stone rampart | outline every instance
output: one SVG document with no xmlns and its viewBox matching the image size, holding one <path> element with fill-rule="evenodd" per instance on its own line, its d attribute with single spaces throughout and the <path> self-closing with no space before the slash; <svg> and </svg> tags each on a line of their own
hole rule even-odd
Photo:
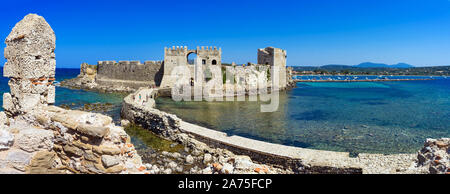
<svg viewBox="0 0 450 194">
<path fill-rule="evenodd" d="M 121 61 L 117 62 L 113 61 L 99 61 L 97 65 L 97 80 L 107 80 L 111 79 L 116 80 L 123 80 L 136 81 L 151 82 L 155 84 L 155 85 L 159 85 L 162 79 L 163 73 L 162 66 L 163 68 L 163 61 L 147 61 L 143 64 L 139 61 Z"/>
</svg>

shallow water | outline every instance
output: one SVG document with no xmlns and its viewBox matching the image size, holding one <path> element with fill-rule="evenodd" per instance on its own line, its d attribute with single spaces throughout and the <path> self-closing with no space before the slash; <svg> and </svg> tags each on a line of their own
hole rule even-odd
<svg viewBox="0 0 450 194">
<path fill-rule="evenodd" d="M 450 137 L 450 79 L 445 79 L 426 81 L 384 82 L 358 82 L 344 83 L 340 82 L 312 83 L 298 83 L 296 89 L 280 94 L 280 105 L 278 111 L 271 113 L 263 113 L 259 111 L 261 102 L 175 102 L 170 99 L 164 98 L 157 99 L 157 107 L 162 110 L 174 113 L 184 120 L 214 129 L 226 132 L 230 135 L 238 135 L 271 142 L 307 148 L 350 152 L 355 153 L 367 152 L 372 153 L 414 153 L 421 147 L 426 138 Z"/>
</svg>

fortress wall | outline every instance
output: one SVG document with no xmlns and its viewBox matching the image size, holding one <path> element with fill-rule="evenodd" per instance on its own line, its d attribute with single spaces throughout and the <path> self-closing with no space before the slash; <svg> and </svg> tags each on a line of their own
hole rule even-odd
<svg viewBox="0 0 450 194">
<path fill-rule="evenodd" d="M 121 61 L 117 62 L 113 61 L 99 61 L 97 66 L 97 79 L 113 79 L 120 80 L 141 81 L 145 81 L 150 82 L 154 81 L 158 86 L 161 81 L 163 75 L 163 71 L 162 69 L 163 65 L 163 61 L 147 61 L 143 64 L 139 61 Z"/>
</svg>

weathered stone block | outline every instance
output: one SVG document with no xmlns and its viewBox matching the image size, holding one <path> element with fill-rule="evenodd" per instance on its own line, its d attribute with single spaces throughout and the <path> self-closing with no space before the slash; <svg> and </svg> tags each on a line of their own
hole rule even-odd
<svg viewBox="0 0 450 194">
<path fill-rule="evenodd" d="M 54 166 L 53 165 L 56 155 L 55 152 L 44 151 L 40 151 L 35 154 L 31 160 L 29 167 L 25 171 L 29 174 L 54 174 L 56 171 L 50 169 Z"/>
<path fill-rule="evenodd" d="M 87 124 L 79 124 L 76 129 L 79 132 L 83 134 L 96 137 L 100 137 L 101 138 L 108 134 L 110 130 L 109 131 L 109 127 L 97 126 L 95 126 Z"/>
<path fill-rule="evenodd" d="M 73 144 L 75 146 L 84 150 L 90 150 L 92 149 L 92 145 L 83 143 L 77 140 L 78 141 L 74 141 Z"/>
<path fill-rule="evenodd" d="M 119 173 L 123 171 L 124 169 L 125 168 L 121 165 L 118 165 L 111 167 L 107 169 L 106 168 L 106 173 Z"/>
<path fill-rule="evenodd" d="M 97 162 L 98 162 L 100 158 L 90 150 L 85 150 L 84 153 L 84 155 L 83 155 L 85 159 L 90 161 Z"/>
<path fill-rule="evenodd" d="M 100 174 L 105 173 L 105 169 L 106 170 L 102 165 L 102 164 L 95 162 L 85 160 L 81 162 L 81 165 L 89 171 L 93 173 L 97 173 Z"/>
<path fill-rule="evenodd" d="M 14 110 L 15 106 L 13 102 L 12 97 L 10 93 L 4 93 L 3 96 L 3 108 L 8 111 Z"/>
<path fill-rule="evenodd" d="M 93 146 L 93 151 L 100 154 L 113 155 L 117 155 L 121 153 L 121 151 L 118 147 L 112 146 L 107 146 L 103 145 L 101 146 Z"/>
<path fill-rule="evenodd" d="M 48 87 L 47 102 L 49 104 L 54 104 L 55 102 L 55 86 L 52 85 Z"/>
<path fill-rule="evenodd" d="M 9 122 L 9 120 L 6 114 L 4 114 L 6 113 L 2 111 L 1 113 L 0 111 L 0 126 L 5 125 L 7 125 Z"/>
<path fill-rule="evenodd" d="M 117 165 L 120 163 L 120 159 L 117 156 L 103 155 L 101 158 L 103 165 L 107 168 Z"/>
<path fill-rule="evenodd" d="M 14 151 L 9 151 L 6 157 L 6 160 L 15 168 L 22 171 L 25 171 L 25 168 L 29 163 L 32 155 L 26 152 L 19 150 L 12 150 Z"/>
<path fill-rule="evenodd" d="M 46 126 L 52 121 L 49 118 L 42 114 L 36 114 L 34 115 L 36 119 L 36 121 L 41 125 Z"/>
<path fill-rule="evenodd" d="M 69 144 L 64 146 L 63 147 L 64 152 L 77 156 L 82 156 L 84 154 L 83 150 L 75 146 Z"/>
<path fill-rule="evenodd" d="M 77 118 L 79 122 L 89 124 L 95 126 L 106 126 L 111 124 L 112 123 L 112 119 L 111 117 L 99 114 L 96 114 L 92 113 L 86 114 L 86 112 L 79 112 L 79 118 Z M 72 111 L 70 112 L 74 114 L 78 112 L 79 111 Z"/>
<path fill-rule="evenodd" d="M 45 20 L 44 18 L 35 14 L 28 14 L 24 19 L 17 23 L 8 36 L 5 41 L 7 46 L 5 49 L 5 57 L 8 61 L 4 66 L 4 77 L 10 77 L 21 78 L 25 79 L 29 78 L 54 77 L 55 73 L 55 65 L 54 58 L 55 42 L 56 40 L 54 32 L 50 26 Z"/>
<path fill-rule="evenodd" d="M 54 136 L 53 131 L 41 129 L 31 128 L 33 129 L 29 129 L 21 130 L 19 133 L 16 138 L 16 145 L 21 149 L 25 151 L 30 152 L 41 150 L 51 150 L 53 147 L 53 142 Z"/>
<path fill-rule="evenodd" d="M 48 106 L 44 108 L 46 110 L 50 112 L 61 113 L 61 112 L 65 112 L 66 110 L 62 108 L 55 106 Z"/>
<path fill-rule="evenodd" d="M 0 129 L 0 151 L 2 150 L 6 150 L 10 148 L 13 145 L 14 137 L 12 134 L 5 130 Z"/>
<path fill-rule="evenodd" d="M 52 119 L 50 120 L 61 123 L 63 126 L 72 129 L 76 129 L 78 125 L 78 122 L 68 116 L 69 115 L 63 114 L 56 114 L 50 118 Z"/>
<path fill-rule="evenodd" d="M 19 110 L 23 112 L 26 112 L 37 106 L 40 102 L 40 96 L 41 95 L 37 94 L 24 93 L 19 96 L 18 95 L 18 100 Z"/>
</svg>

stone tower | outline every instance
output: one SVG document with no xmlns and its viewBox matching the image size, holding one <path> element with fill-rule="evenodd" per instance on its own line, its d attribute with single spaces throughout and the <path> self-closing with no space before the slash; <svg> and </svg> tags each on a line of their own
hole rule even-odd
<svg viewBox="0 0 450 194">
<path fill-rule="evenodd" d="M 10 93 L 4 93 L 3 98 L 3 107 L 7 113 L 12 116 L 26 112 L 40 105 L 46 105 L 55 103 L 55 88 L 52 84 L 54 80 L 56 64 L 54 51 L 56 38 L 53 30 L 43 17 L 33 14 L 28 14 L 24 19 L 17 23 L 5 41 L 6 45 L 4 52 L 7 61 L 4 66 L 4 77 L 9 77 Z"/>
<path fill-rule="evenodd" d="M 175 83 L 177 78 L 172 76 L 172 70 L 177 66 L 185 66 L 189 68 L 192 78 L 194 78 L 195 66 L 188 63 L 188 55 L 195 53 L 197 56 L 195 64 L 200 65 L 206 66 L 213 65 L 221 66 L 221 48 L 213 47 L 198 47 L 194 50 L 188 50 L 187 46 L 178 47 L 173 46 L 172 48 L 165 48 L 164 57 L 164 73 L 163 78 L 161 82 L 161 88 L 171 88 Z"/>
<path fill-rule="evenodd" d="M 275 66 L 279 67 L 279 83 L 278 85 L 279 89 L 283 89 L 287 86 L 286 75 L 286 61 L 287 55 L 286 50 L 285 50 L 278 48 L 271 47 L 267 47 L 263 49 L 258 49 L 258 64 L 265 65 Z"/>
</svg>

